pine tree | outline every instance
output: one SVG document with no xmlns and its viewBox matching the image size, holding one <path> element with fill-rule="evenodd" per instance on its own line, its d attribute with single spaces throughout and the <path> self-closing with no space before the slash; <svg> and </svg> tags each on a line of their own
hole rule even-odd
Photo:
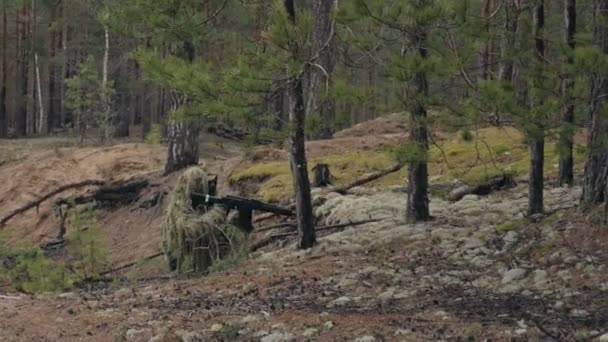
<svg viewBox="0 0 608 342">
<path fill-rule="evenodd" d="M 599 69 L 591 77 L 589 109 L 588 118 L 589 117 L 587 147 L 587 152 L 583 185 L 583 203 L 590 205 L 600 203 L 605 200 L 605 196 L 608 170 L 608 120 L 605 109 L 605 94 L 608 93 L 608 77 L 605 76 L 606 70 Z M 608 53 L 608 0 L 594 0 L 594 39 L 597 46 L 597 54 L 604 58 Z"/>
<path fill-rule="evenodd" d="M 562 86 L 562 95 L 566 103 L 562 113 L 561 122 L 562 127 L 560 132 L 559 149 L 560 154 L 558 184 L 561 186 L 568 185 L 572 186 L 574 180 L 573 169 L 574 165 L 573 154 L 573 137 L 575 129 L 574 122 L 575 106 L 574 106 L 572 93 L 574 86 L 573 77 L 570 75 L 564 78 Z M 567 57 L 566 62 L 570 68 L 574 62 L 573 56 L 576 45 L 575 38 L 577 21 L 576 4 L 576 0 L 564 0 L 564 20 L 565 24 L 564 37 L 564 41 L 570 50 L 566 52 Z M 570 74 L 573 71 L 569 70 Z"/>
</svg>

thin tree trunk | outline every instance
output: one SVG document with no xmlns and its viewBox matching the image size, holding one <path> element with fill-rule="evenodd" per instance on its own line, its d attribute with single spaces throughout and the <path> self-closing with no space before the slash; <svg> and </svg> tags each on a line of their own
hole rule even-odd
<svg viewBox="0 0 608 342">
<path fill-rule="evenodd" d="M 102 72 L 102 82 L 101 97 L 103 109 L 104 121 L 103 128 L 104 140 L 107 141 L 112 137 L 112 118 L 110 104 L 110 100 L 108 97 L 108 81 L 110 46 L 110 36 L 108 28 L 105 24 L 104 26 L 104 50 Z"/>
<path fill-rule="evenodd" d="M 59 10 L 58 5 L 51 8 L 50 19 L 48 25 L 48 39 L 49 43 L 48 48 L 48 89 L 49 105 L 47 117 L 47 128 L 49 132 L 60 126 L 58 121 L 61 109 L 60 108 L 60 104 L 58 107 L 59 99 L 58 84 L 57 63 L 56 59 L 57 55 L 57 48 L 61 43 L 61 36 L 58 40 L 58 35 L 57 31 L 54 27 L 57 22 L 57 15 Z"/>
<path fill-rule="evenodd" d="M 334 31 L 334 21 L 333 17 L 334 7 L 337 7 L 337 1 L 327 0 L 313 0 L 313 55 L 315 67 L 311 69 L 312 73 L 310 79 L 311 85 L 308 96 L 310 104 L 307 113 L 311 111 L 315 106 L 315 102 L 317 103 L 322 125 L 318 138 L 327 139 L 332 137 L 335 130 L 335 101 L 327 96 L 333 81 L 333 74 L 336 62 L 335 58 L 336 52 L 336 41 Z M 322 91 L 321 101 L 315 101 L 315 92 Z"/>
<path fill-rule="evenodd" d="M 17 19 L 17 75 L 16 90 L 17 88 L 15 122 L 16 134 L 19 136 L 25 136 L 27 133 L 27 105 L 28 91 L 29 69 L 29 56 L 27 42 L 28 23 L 27 22 L 28 10 L 27 6 L 23 6 L 18 12 Z"/>
<path fill-rule="evenodd" d="M 168 150 L 168 156 L 165 168 L 165 175 L 190 166 L 198 164 L 199 160 L 199 149 L 198 140 L 199 128 L 197 123 L 186 121 L 171 121 L 168 127 L 168 139 L 169 143 Z"/>
<path fill-rule="evenodd" d="M 0 72 L 1 72 L 2 76 L 0 80 L 0 138 L 4 138 L 7 136 L 8 128 L 7 105 L 6 101 L 7 95 L 7 70 L 8 72 L 7 63 L 8 63 L 7 56 L 8 27 L 7 16 L 7 2 L 3 0 L 2 13 L 2 64 Z"/>
<path fill-rule="evenodd" d="M 481 52 L 481 69 L 482 73 L 481 78 L 487 80 L 492 79 L 493 71 L 492 73 L 494 46 L 493 36 L 491 36 L 492 32 L 490 15 L 491 15 L 494 8 L 494 0 L 483 0 L 481 7 L 481 18 L 483 22 L 484 30 L 487 35 L 485 40 L 482 45 Z"/>
<path fill-rule="evenodd" d="M 583 195 L 582 202 L 587 205 L 598 204 L 607 199 L 604 195 L 607 181 L 608 165 L 608 148 L 607 144 L 608 136 L 607 132 L 608 128 L 608 120 L 605 113 L 601 109 L 605 104 L 605 99 L 604 94 L 608 93 L 608 79 L 600 72 L 593 77 L 592 82 L 588 118 L 589 116 L 587 147 L 587 152 L 583 185 Z M 608 0 L 594 0 L 595 24 L 595 38 L 604 54 L 608 56 Z"/>
<path fill-rule="evenodd" d="M 530 149 L 531 157 L 529 187 L 529 192 L 528 215 L 540 214 L 544 212 L 544 200 L 543 196 L 544 184 L 544 129 L 542 119 L 537 116 L 532 119 L 535 126 L 535 130 L 530 138 Z M 534 12 L 534 33 L 535 39 L 536 53 L 539 63 L 544 63 L 545 47 L 545 42 L 542 33 L 545 23 L 544 0 L 538 0 Z M 538 106 L 542 104 L 542 99 L 538 98 L 534 100 Z"/>
<path fill-rule="evenodd" d="M 574 86 L 574 81 L 570 75 L 563 80 L 562 89 L 562 96 L 566 101 L 566 106 L 562 114 L 561 122 L 561 129 L 559 143 L 559 151 L 560 152 L 558 186 L 568 185 L 572 187 L 574 178 L 573 173 L 573 144 L 574 122 L 574 113 L 575 107 L 573 103 L 572 94 Z M 565 42 L 569 47 L 567 62 L 571 66 L 574 62 L 573 55 L 576 45 L 575 41 L 577 12 L 576 11 L 576 0 L 565 0 L 565 9 L 564 13 L 565 25 L 565 31 L 564 38 Z"/>
<path fill-rule="evenodd" d="M 39 134 L 47 133 L 47 119 L 45 115 L 45 111 L 43 97 L 40 71 L 39 58 L 37 50 L 35 45 L 36 35 L 37 16 L 36 9 L 36 0 L 31 0 L 32 14 L 32 48 L 34 56 L 34 70 L 35 76 L 36 88 L 38 111 L 38 118 L 36 121 L 37 125 L 36 130 Z"/>
<path fill-rule="evenodd" d="M 520 0 L 505 0 L 504 6 L 505 16 L 505 25 L 504 30 L 505 36 L 502 41 L 501 52 L 501 62 L 499 72 L 499 78 L 504 81 L 511 82 L 514 77 L 514 64 L 512 54 L 515 47 L 518 29 L 518 25 L 520 6 Z"/>
<path fill-rule="evenodd" d="M 304 249 L 312 248 L 316 242 L 316 238 L 310 186 L 305 148 L 305 127 L 306 113 L 302 75 L 292 79 L 289 89 L 289 111 L 293 129 L 290 141 L 290 160 L 293 182 L 296 206 L 297 223 L 299 238 L 298 247 Z M 296 25 L 296 12 L 294 0 L 284 0 L 285 8 L 289 19 L 292 25 Z M 296 43 L 292 42 L 292 49 L 291 53 L 294 58 L 298 55 L 298 47 Z"/>
<path fill-rule="evenodd" d="M 62 26 L 61 40 L 62 60 L 61 74 L 59 80 L 55 80 L 59 88 L 59 102 L 58 107 L 60 111 L 60 119 L 59 117 L 60 126 L 63 127 L 67 125 L 67 121 L 68 113 L 66 106 L 64 104 L 65 88 L 63 84 L 65 79 L 69 78 L 70 74 L 69 65 L 68 47 L 69 37 L 70 39 L 69 29 L 67 25 L 67 20 L 65 20 L 65 6 L 62 4 L 60 8 L 60 17 L 64 22 Z"/>
<path fill-rule="evenodd" d="M 427 157 L 428 147 L 427 112 L 423 101 L 429 96 L 429 87 L 425 71 L 418 71 L 415 76 L 414 80 L 415 94 L 409 98 L 412 104 L 409 109 L 410 113 L 410 142 L 416 151 L 417 158 L 409 162 L 408 187 L 408 192 L 406 214 L 406 220 L 410 223 L 415 223 L 431 220 L 429 205 L 428 190 L 428 170 Z M 426 34 L 414 30 L 412 42 L 422 60 L 426 59 L 428 55 L 426 47 Z"/>
<path fill-rule="evenodd" d="M 198 137 L 201 128 L 199 122 L 191 120 L 171 120 L 168 124 L 167 131 L 168 145 L 169 143 L 167 161 L 165 167 L 165 175 L 189 166 L 198 164 L 199 158 L 199 148 Z M 193 63 L 196 51 L 191 41 L 183 41 L 182 57 L 191 63 Z M 187 105 L 187 102 L 177 94 L 173 94 L 173 112 L 177 111 L 182 106 Z"/>
</svg>

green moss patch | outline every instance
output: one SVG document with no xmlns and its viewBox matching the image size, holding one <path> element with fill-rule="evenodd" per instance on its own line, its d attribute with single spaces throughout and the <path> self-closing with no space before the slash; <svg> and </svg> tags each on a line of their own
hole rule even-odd
<svg viewBox="0 0 608 342">
<path fill-rule="evenodd" d="M 456 131 L 438 145 L 431 145 L 429 151 L 429 168 L 431 183 L 446 183 L 458 179 L 473 184 L 479 183 L 490 177 L 508 172 L 516 176 L 528 174 L 529 164 L 529 150 L 523 134 L 515 128 L 504 128 L 490 127 L 474 132 L 472 141 Z M 258 163 L 235 172 L 230 176 L 230 184 L 235 185 L 245 181 L 259 181 L 259 189 L 257 196 L 263 200 L 271 202 L 287 201 L 293 194 L 289 163 L 285 161 L 271 161 Z M 387 168 L 395 163 L 394 154 L 387 150 L 377 150 L 375 151 L 362 151 L 343 154 L 330 154 L 309 161 L 309 169 L 318 163 L 327 163 L 338 184 L 348 183 L 365 174 Z M 550 177 L 557 175 L 559 156 L 555 143 L 548 139 L 545 152 L 545 176 Z M 367 185 L 381 188 L 407 185 L 407 167 L 398 172 L 388 175 Z M 575 168 L 581 170 L 584 160 L 584 148 L 575 148 Z"/>
</svg>

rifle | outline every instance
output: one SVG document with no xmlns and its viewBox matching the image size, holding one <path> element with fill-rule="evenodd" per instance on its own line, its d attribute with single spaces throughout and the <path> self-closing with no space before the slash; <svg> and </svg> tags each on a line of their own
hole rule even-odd
<svg viewBox="0 0 608 342">
<path fill-rule="evenodd" d="M 229 209 L 243 209 L 270 212 L 280 215 L 287 216 L 293 216 L 294 214 L 292 210 L 282 207 L 266 203 L 256 200 L 233 196 L 216 197 L 206 194 L 196 193 L 192 193 L 191 196 L 193 208 L 202 205 L 207 206 L 215 204 L 219 204 L 224 206 Z"/>
<path fill-rule="evenodd" d="M 292 210 L 282 207 L 262 202 L 257 200 L 249 199 L 233 196 L 216 197 L 211 195 L 199 193 L 192 193 L 191 196 L 192 206 L 195 208 L 202 206 L 210 206 L 216 204 L 222 205 L 229 210 L 234 209 L 238 210 L 238 223 L 240 227 L 249 232 L 253 230 L 252 219 L 252 213 L 255 209 L 257 211 L 270 212 L 284 216 L 295 216 Z"/>
</svg>

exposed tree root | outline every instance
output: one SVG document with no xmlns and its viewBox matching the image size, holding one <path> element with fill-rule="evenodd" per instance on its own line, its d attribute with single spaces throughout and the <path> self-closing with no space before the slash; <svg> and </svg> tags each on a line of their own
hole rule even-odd
<svg viewBox="0 0 608 342">
<path fill-rule="evenodd" d="M 102 186 L 107 183 L 102 180 L 86 180 L 80 182 L 68 184 L 60 187 L 35 200 L 30 202 L 23 206 L 13 211 L 1 219 L 0 220 L 0 228 L 4 227 L 8 221 L 14 217 L 27 211 L 35 207 L 39 207 L 41 203 L 42 203 L 59 194 L 69 190 L 74 189 L 91 186 Z"/>
</svg>

